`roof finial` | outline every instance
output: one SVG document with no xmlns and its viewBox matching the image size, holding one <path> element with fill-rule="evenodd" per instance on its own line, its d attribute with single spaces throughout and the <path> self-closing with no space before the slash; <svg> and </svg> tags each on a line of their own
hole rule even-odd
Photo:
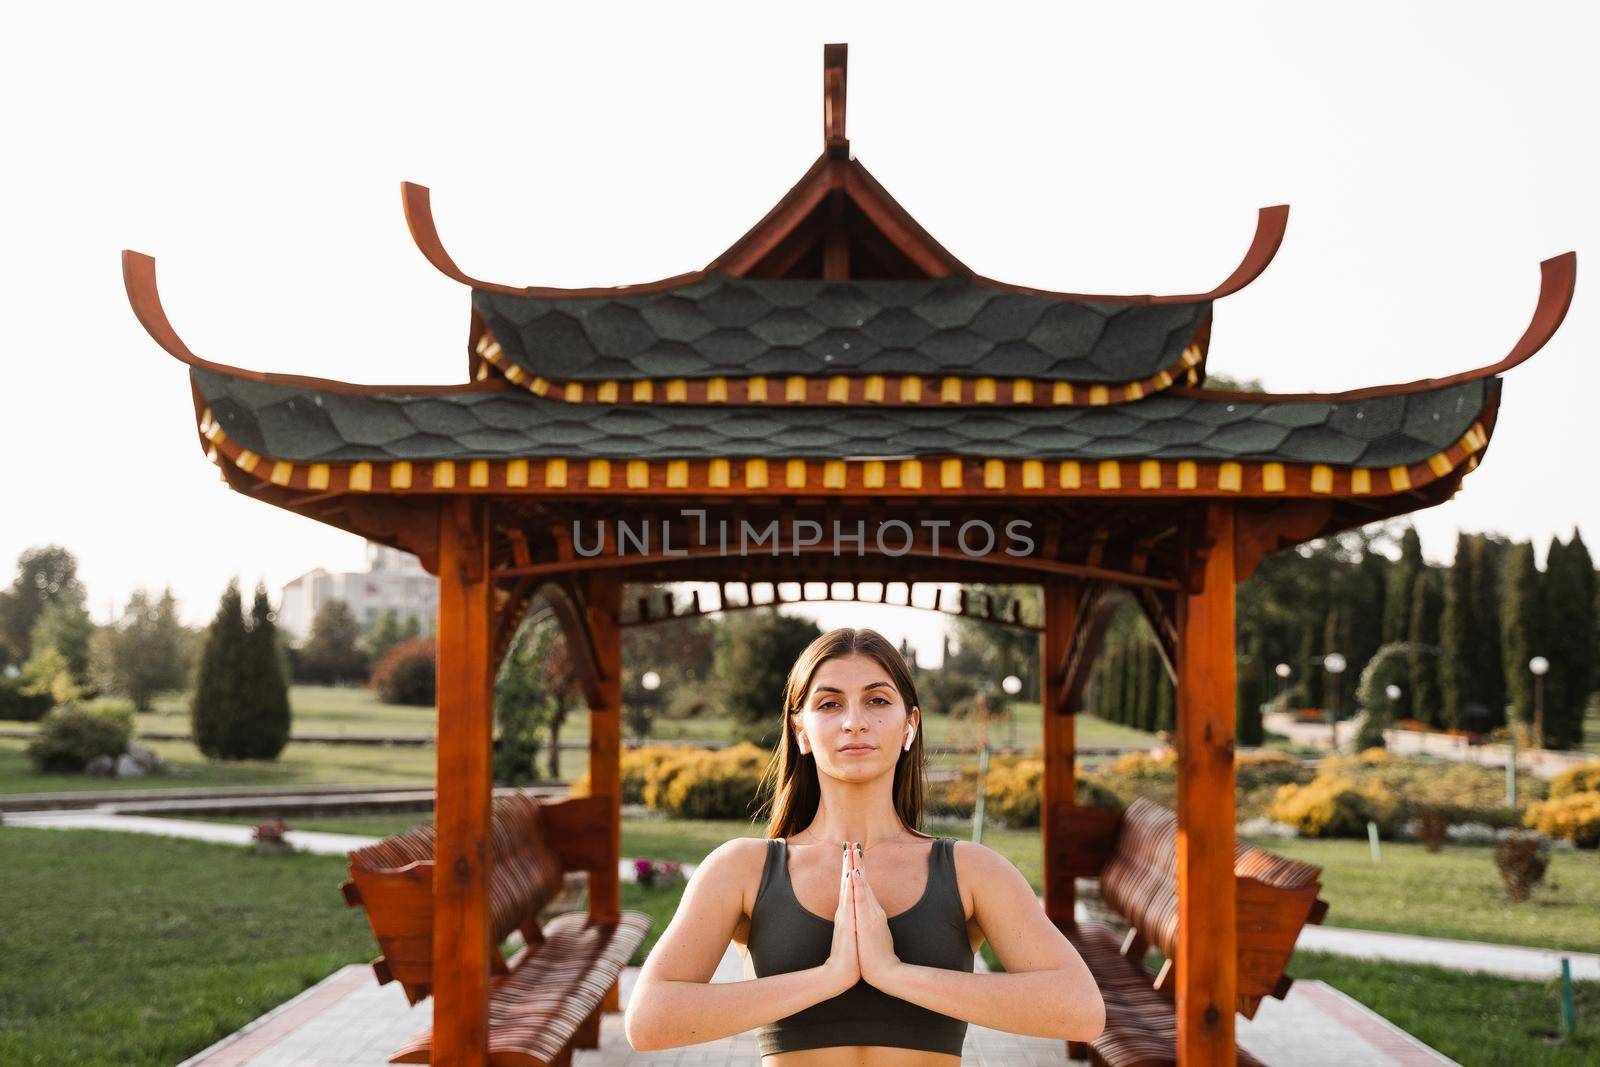
<svg viewBox="0 0 1600 1067">
<path fill-rule="evenodd" d="M 830 156 L 848 157 L 849 144 L 846 132 L 847 43 L 824 44 L 824 104 L 823 113 L 826 150 Z"/>
</svg>

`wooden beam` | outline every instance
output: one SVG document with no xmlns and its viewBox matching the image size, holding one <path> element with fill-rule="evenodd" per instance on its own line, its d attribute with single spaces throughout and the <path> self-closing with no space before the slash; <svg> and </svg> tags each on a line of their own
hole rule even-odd
<svg viewBox="0 0 1600 1067">
<path fill-rule="evenodd" d="M 585 578 L 584 619 L 596 655 L 599 674 L 596 694 L 590 699 L 589 750 L 590 795 L 605 798 L 609 808 L 603 847 L 605 862 L 589 876 L 589 906 L 591 922 L 615 922 L 620 916 L 620 796 L 621 704 L 622 692 L 620 619 L 623 581 L 616 572 L 596 572 Z M 612 1012 L 620 1010 L 619 987 L 614 983 L 602 1000 L 601 1011 Z"/>
<path fill-rule="evenodd" d="M 995 566 L 1068 578 L 1093 578 L 1125 585 L 1174 590 L 1180 583 L 1168 578 L 1136 574 L 1110 568 L 1046 560 L 1031 556 L 1008 556 L 1002 550 L 979 556 L 944 547 L 936 551 L 928 543 L 911 543 L 896 558 L 909 557 L 952 560 L 975 565 Z M 660 563 L 702 558 L 721 558 L 728 554 L 715 544 L 703 546 L 696 545 L 665 552 L 618 554 L 607 553 L 568 561 L 556 560 L 525 566 L 497 567 L 495 577 L 504 578 L 588 571 L 640 568 Z M 810 545 L 779 541 L 779 554 L 793 558 L 799 556 L 836 556 L 833 545 L 826 542 Z M 792 523 L 785 519 L 785 526 L 792 529 Z"/>
<path fill-rule="evenodd" d="M 1203 543 L 1193 546 L 1204 551 L 1198 590 L 1179 599 L 1177 842 L 1178 936 L 1176 980 L 1177 1060 L 1186 1067 L 1232 1067 L 1236 1060 L 1235 1013 L 1237 978 L 1234 859 L 1235 843 L 1235 506 L 1221 503 L 1206 507 Z"/>
<path fill-rule="evenodd" d="M 439 506 L 440 590 L 437 647 L 437 708 L 433 964 L 433 1063 L 442 1067 L 485 1067 L 488 1055 L 488 990 L 491 953 L 488 891 L 490 879 L 488 841 L 492 787 L 491 766 L 492 698 L 489 662 L 492 581 L 489 574 L 486 502 L 461 497 L 443 500 Z"/>
<path fill-rule="evenodd" d="M 1055 860 L 1064 854 L 1064 829 L 1059 819 L 1070 818 L 1070 809 L 1075 806 L 1075 708 L 1064 705 L 1065 673 L 1060 670 L 1078 623 L 1079 583 L 1053 580 L 1040 586 L 1045 628 L 1040 640 L 1044 759 L 1042 810 L 1047 813 L 1041 824 L 1044 865 L 1044 897 L 1046 914 L 1059 925 L 1070 925 L 1074 922 L 1075 886 L 1071 873 L 1058 870 Z"/>
</svg>

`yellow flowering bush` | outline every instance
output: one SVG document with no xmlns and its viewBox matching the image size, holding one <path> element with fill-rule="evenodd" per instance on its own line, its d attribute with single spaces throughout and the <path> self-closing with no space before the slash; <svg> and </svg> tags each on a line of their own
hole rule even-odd
<svg viewBox="0 0 1600 1067">
<path fill-rule="evenodd" d="M 1294 826 L 1302 837 L 1365 837 L 1368 820 L 1377 823 L 1381 836 L 1391 836 L 1401 811 L 1398 802 L 1386 794 L 1360 789 L 1346 776 L 1334 774 L 1319 776 L 1308 784 L 1287 783 L 1279 787 L 1269 809 L 1269 818 Z"/>
<path fill-rule="evenodd" d="M 1536 829 L 1551 837 L 1569 840 L 1578 848 L 1600 848 L 1600 791 L 1586 791 L 1568 794 L 1531 805 L 1525 816 L 1525 825 Z"/>
</svg>

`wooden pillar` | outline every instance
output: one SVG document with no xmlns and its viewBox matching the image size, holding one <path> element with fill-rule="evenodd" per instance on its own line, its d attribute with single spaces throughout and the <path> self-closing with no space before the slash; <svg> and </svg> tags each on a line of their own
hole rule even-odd
<svg viewBox="0 0 1600 1067">
<path fill-rule="evenodd" d="M 1075 805 L 1075 709 L 1065 706 L 1067 652 L 1077 623 L 1078 589 L 1074 583 L 1055 581 L 1041 584 L 1044 630 L 1040 638 L 1040 686 L 1043 728 L 1044 766 L 1042 808 L 1048 817 L 1041 819 L 1045 913 L 1060 926 L 1074 923 L 1075 889 L 1073 872 L 1060 863 L 1065 851 L 1061 821 Z"/>
<path fill-rule="evenodd" d="M 1176 968 L 1177 1062 L 1182 1067 L 1231 1067 L 1236 1062 L 1235 1025 L 1237 973 L 1234 862 L 1235 836 L 1235 651 L 1236 517 L 1233 504 L 1207 504 L 1204 530 L 1191 561 L 1196 579 L 1179 601 L 1177 750 L 1178 754 L 1177 815 L 1178 939 Z"/>
<path fill-rule="evenodd" d="M 604 853 L 609 860 L 590 876 L 589 905 L 591 922 L 613 922 L 620 917 L 620 753 L 622 736 L 621 719 L 621 578 L 612 572 L 597 571 L 588 579 L 585 602 L 585 622 L 592 636 L 598 672 L 598 703 L 591 705 L 589 720 L 589 770 L 591 795 L 610 799 L 610 814 L 606 824 Z M 601 1003 L 602 1012 L 620 1011 L 619 987 L 615 982 Z"/>
<path fill-rule="evenodd" d="M 489 867 L 488 840 L 491 802 L 492 682 L 490 674 L 491 586 L 488 564 L 486 502 L 477 497 L 444 498 L 439 508 L 439 619 L 437 631 L 437 709 L 433 964 L 433 1063 L 439 1067 L 484 1067 L 488 1053 L 488 990 L 491 944 L 488 903 Z"/>
</svg>

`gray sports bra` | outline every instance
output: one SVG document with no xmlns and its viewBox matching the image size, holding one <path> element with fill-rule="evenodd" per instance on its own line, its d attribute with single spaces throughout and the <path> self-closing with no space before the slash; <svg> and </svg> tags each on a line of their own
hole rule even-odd
<svg viewBox="0 0 1600 1067">
<path fill-rule="evenodd" d="M 757 1029 L 758 1048 L 762 1055 L 819 1047 L 852 1046 L 892 1046 L 961 1055 L 968 1023 L 888 994 L 860 979 L 850 990 Z M 834 923 L 806 909 L 795 896 L 789 876 L 786 839 L 768 839 L 766 860 L 749 924 L 747 946 L 757 978 L 820 966 L 830 954 Z M 936 838 L 931 847 L 927 882 L 922 898 L 905 911 L 887 918 L 897 957 L 906 963 L 974 972 L 974 961 L 956 875 L 952 838 Z"/>
</svg>

